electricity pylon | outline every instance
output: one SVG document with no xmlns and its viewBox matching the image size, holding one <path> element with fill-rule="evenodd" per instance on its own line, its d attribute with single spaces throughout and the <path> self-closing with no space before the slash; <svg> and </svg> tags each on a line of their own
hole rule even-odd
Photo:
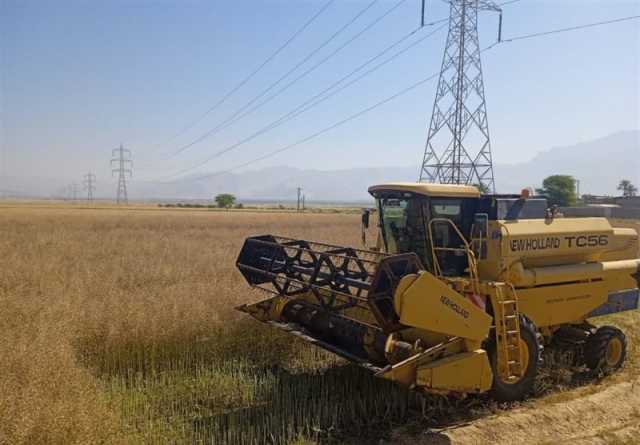
<svg viewBox="0 0 640 445">
<path fill-rule="evenodd" d="M 482 0 L 447 0 L 450 6 L 449 29 L 426 144 L 420 176 L 420 181 L 454 184 L 475 184 L 492 192 L 495 190 L 490 140 L 483 81 L 477 23 L 478 10 L 498 11 L 500 15 L 498 42 L 501 37 L 501 9 L 494 1 Z"/>
<path fill-rule="evenodd" d="M 123 148 L 122 143 L 120 147 L 112 150 L 112 156 L 116 156 L 111 160 L 112 174 L 117 173 L 118 175 L 117 200 L 117 204 L 123 203 L 128 204 L 127 188 L 126 183 L 126 174 L 128 173 L 131 178 L 132 174 L 132 169 L 131 151 Z M 113 169 L 113 163 L 117 162 L 117 167 Z"/>
<path fill-rule="evenodd" d="M 93 193 L 95 190 L 95 184 L 96 178 L 94 174 L 90 172 L 84 176 L 83 185 L 84 190 L 87 192 L 87 199 L 89 202 L 93 202 L 94 198 L 93 197 Z"/>
<path fill-rule="evenodd" d="M 69 199 L 76 202 L 79 189 L 79 188 L 78 184 L 74 182 L 74 183 L 68 185 L 67 190 L 67 194 Z"/>
</svg>

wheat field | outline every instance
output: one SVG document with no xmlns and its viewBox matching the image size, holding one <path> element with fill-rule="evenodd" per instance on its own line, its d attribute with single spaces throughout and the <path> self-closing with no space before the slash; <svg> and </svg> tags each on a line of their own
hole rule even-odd
<svg viewBox="0 0 640 445">
<path fill-rule="evenodd" d="M 315 214 L 188 211 L 168 210 L 146 212 L 141 209 L 94 209 L 53 206 L 46 208 L 18 206 L 0 209 L 0 394 L 0 444 L 116 444 L 159 443 L 282 444 L 328 442 L 370 443 L 371 437 L 382 437 L 399 424 L 426 422 L 425 412 L 433 419 L 456 412 L 500 409 L 487 402 L 468 404 L 436 398 L 426 400 L 375 378 L 337 358 L 263 326 L 234 310 L 235 306 L 260 299 L 262 295 L 249 289 L 235 267 L 235 258 L 246 236 L 271 233 L 357 247 L 360 242 L 359 216 L 351 214 Z M 639 316 L 635 313 L 615 320 L 632 335 L 629 363 L 617 380 L 639 372 L 638 329 Z M 556 392 L 561 382 L 552 379 Z"/>
<path fill-rule="evenodd" d="M 279 444 L 319 432 L 321 426 L 312 424 L 336 413 L 315 412 L 338 407 L 345 402 L 313 406 L 351 390 L 344 382 L 361 380 L 362 372 L 332 357 L 263 327 L 232 309 L 237 305 L 259 299 L 262 295 L 250 290 L 235 268 L 235 259 L 246 235 L 275 232 L 292 237 L 307 237 L 335 243 L 352 244 L 360 238 L 357 215 L 315 215 L 165 211 L 159 212 L 89 210 L 68 208 L 2 210 L 0 218 L 1 244 L 1 326 L 0 409 L 3 421 L 0 427 L 0 442 L 10 444 L 57 443 L 166 443 L 222 440 L 231 443 L 250 441 L 262 444 L 269 433 Z M 283 426 L 284 410 L 296 424 Z M 243 423 L 247 416 L 256 416 L 249 428 Z M 267 402 L 279 412 L 277 416 L 270 415 Z M 288 373 L 279 372 L 279 364 L 287 365 Z M 399 399 L 407 396 L 390 388 Z M 309 420 L 293 419 L 307 413 Z M 321 394 L 332 387 L 335 394 Z M 277 394 L 288 390 L 282 401 Z M 365 403 L 377 403 L 374 396 Z M 289 395 L 298 390 L 300 398 Z"/>
</svg>

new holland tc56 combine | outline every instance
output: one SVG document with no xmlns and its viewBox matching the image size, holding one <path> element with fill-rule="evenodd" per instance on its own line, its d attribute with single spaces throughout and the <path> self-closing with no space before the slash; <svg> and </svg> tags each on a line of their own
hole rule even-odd
<svg viewBox="0 0 640 445">
<path fill-rule="evenodd" d="M 563 218 L 547 208 L 546 200 L 515 195 L 483 195 L 473 186 L 414 183 L 394 183 L 370 187 L 369 191 L 377 201 L 379 220 L 378 247 L 374 250 L 363 250 L 266 235 L 247 238 L 236 263 L 248 283 L 273 293 L 269 299 L 237 308 L 252 316 L 357 363 L 381 377 L 420 391 L 436 393 L 481 393 L 489 391 L 496 400 L 507 401 L 521 399 L 531 391 L 544 348 L 551 348 L 572 365 L 606 372 L 618 369 L 624 362 L 627 344 L 623 332 L 612 326 L 596 327 L 588 321 L 593 317 L 638 308 L 640 278 L 637 231 L 612 227 L 605 218 Z M 368 227 L 368 214 L 364 214 L 363 225 Z"/>
</svg>

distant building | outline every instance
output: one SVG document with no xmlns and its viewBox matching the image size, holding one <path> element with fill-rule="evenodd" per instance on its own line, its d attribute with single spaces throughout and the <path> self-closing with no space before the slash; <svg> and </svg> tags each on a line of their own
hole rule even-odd
<svg viewBox="0 0 640 445">
<path fill-rule="evenodd" d="M 583 194 L 581 197 L 581 201 L 586 205 L 605 205 L 603 204 L 617 205 L 616 197 L 605 195 L 595 195 Z"/>
<path fill-rule="evenodd" d="M 640 196 L 635 196 L 633 197 L 619 197 L 615 198 L 616 202 L 619 206 L 623 208 L 627 208 L 640 209 Z"/>
<path fill-rule="evenodd" d="M 583 195 L 582 200 L 585 206 L 577 207 L 563 207 L 559 210 L 567 217 L 600 217 L 630 219 L 640 219 L 640 197 L 618 197 L 590 195 Z"/>
</svg>

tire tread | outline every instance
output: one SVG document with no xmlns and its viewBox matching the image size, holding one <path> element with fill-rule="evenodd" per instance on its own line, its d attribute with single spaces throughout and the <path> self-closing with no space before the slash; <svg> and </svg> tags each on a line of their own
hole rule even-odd
<svg viewBox="0 0 640 445">
<path fill-rule="evenodd" d="M 621 367 L 626 357 L 627 343 L 626 337 L 620 329 L 612 326 L 602 326 L 593 334 L 587 340 L 584 354 L 585 364 L 591 369 L 597 371 L 613 371 Z M 617 337 L 621 340 L 623 349 L 621 358 L 619 363 L 611 369 L 605 369 L 605 359 L 607 346 L 610 340 Z"/>
</svg>

